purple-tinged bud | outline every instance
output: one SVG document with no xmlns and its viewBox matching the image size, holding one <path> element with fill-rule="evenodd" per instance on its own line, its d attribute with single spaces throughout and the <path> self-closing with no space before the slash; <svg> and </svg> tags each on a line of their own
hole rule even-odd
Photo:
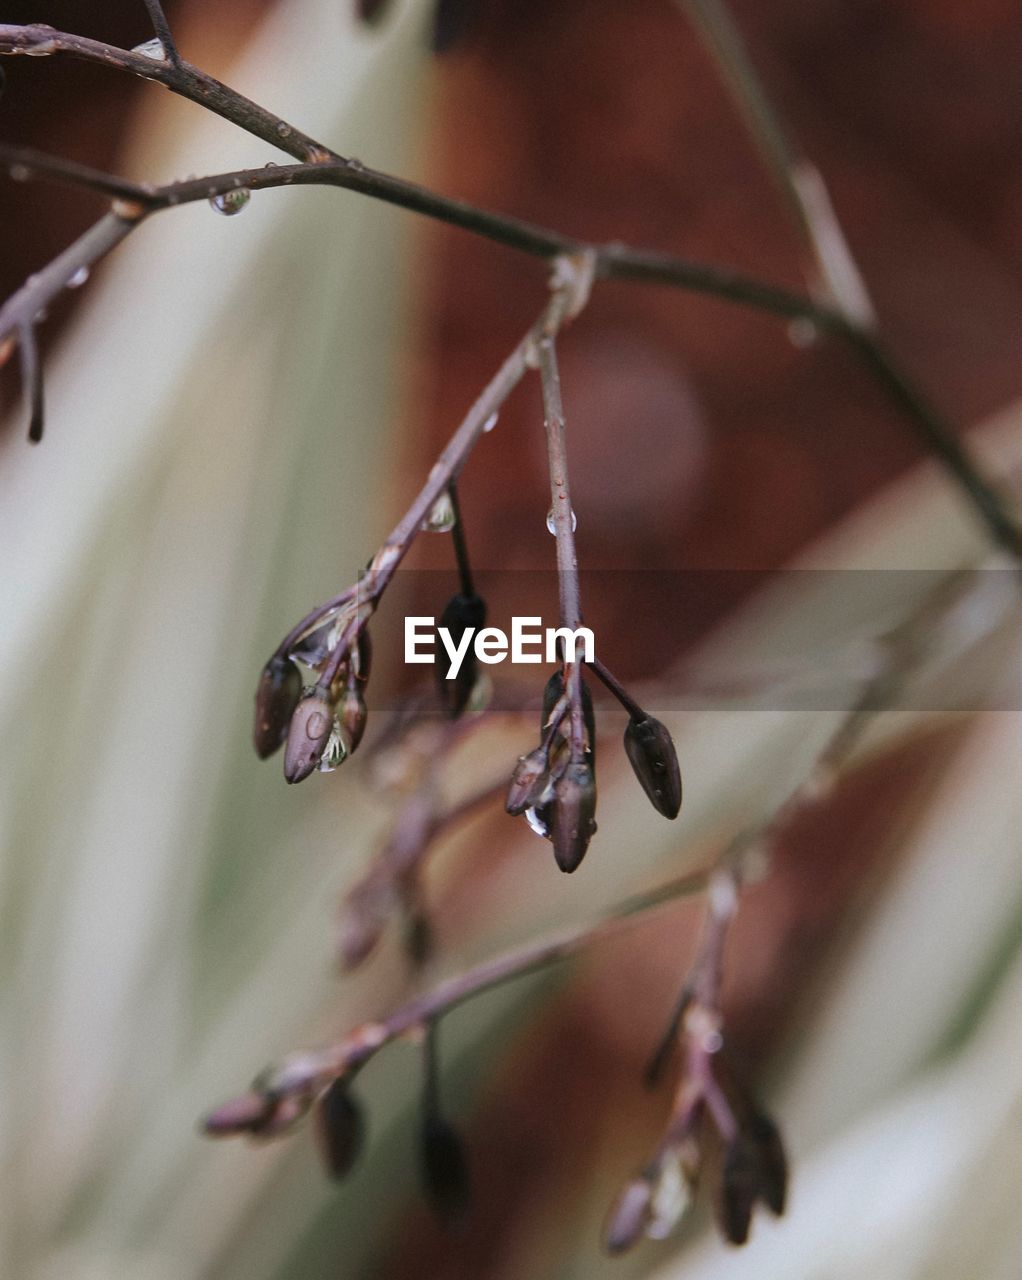
<svg viewBox="0 0 1022 1280">
<path fill-rule="evenodd" d="M 301 696 L 302 688 L 301 673 L 295 664 L 281 654 L 271 658 L 262 671 L 256 695 L 253 740 L 256 752 L 260 759 L 266 759 L 277 751 L 287 737 L 290 721 Z"/>
<path fill-rule="evenodd" d="M 284 762 L 284 774 L 288 783 L 296 783 L 306 778 L 317 768 L 333 729 L 334 718 L 333 707 L 324 693 L 317 688 L 313 688 L 300 699 L 292 715 L 287 737 Z"/>
<path fill-rule="evenodd" d="M 639 1177 L 624 1186 L 612 1205 L 605 1222 L 603 1238 L 605 1249 L 612 1254 L 622 1253 L 633 1247 L 645 1233 L 651 1214 L 652 1188 L 647 1178 Z"/>
<path fill-rule="evenodd" d="M 343 1080 L 334 1080 L 318 1102 L 315 1115 L 315 1130 L 324 1164 L 329 1175 L 336 1179 L 342 1179 L 352 1169 L 362 1148 L 365 1128 L 362 1111 L 351 1095 L 347 1082 Z"/>
<path fill-rule="evenodd" d="M 337 717 L 347 744 L 348 754 L 353 753 L 357 748 L 365 732 L 368 714 L 366 703 L 359 688 L 350 681 L 348 686 L 342 696 L 337 709 Z"/>
<path fill-rule="evenodd" d="M 256 1132 L 263 1126 L 274 1110 L 276 1102 L 273 1098 L 255 1091 L 250 1091 L 220 1106 L 205 1116 L 201 1122 L 202 1132 L 211 1137 L 227 1137 Z"/>
<path fill-rule="evenodd" d="M 633 770 L 649 799 L 658 812 L 670 819 L 677 818 L 682 802 L 682 782 L 676 753 L 670 733 L 662 723 L 650 716 L 640 720 L 630 719 L 624 734 L 624 746 Z"/>
<path fill-rule="evenodd" d="M 546 749 L 541 746 L 526 755 L 520 757 L 512 775 L 505 806 L 507 812 L 514 816 L 520 815 L 534 803 L 537 790 L 541 790 L 548 775 L 548 758 Z"/>
<path fill-rule="evenodd" d="M 586 761 L 572 761 L 554 784 L 554 797 L 550 807 L 550 837 L 553 843 L 555 856 L 559 868 L 566 873 L 574 872 L 581 863 L 596 828 L 594 817 L 596 804 L 596 788 L 592 769 Z"/>
<path fill-rule="evenodd" d="M 469 1207 L 470 1197 L 470 1184 L 468 1166 L 462 1142 L 456 1130 L 444 1120 L 430 1115 L 424 1122 L 422 1134 L 422 1172 L 424 1192 L 435 1212 L 445 1223 L 456 1225 L 464 1220 Z"/>
<path fill-rule="evenodd" d="M 460 717 L 468 705 L 477 680 L 478 668 L 474 647 L 469 646 L 456 677 L 447 679 L 442 661 L 437 663 L 435 669 L 439 695 L 446 714 L 452 720 Z M 459 593 L 454 595 L 445 607 L 438 625 L 450 633 L 451 643 L 459 645 L 466 631 L 471 628 L 478 632 L 486 623 L 486 605 L 480 596 Z"/>
</svg>

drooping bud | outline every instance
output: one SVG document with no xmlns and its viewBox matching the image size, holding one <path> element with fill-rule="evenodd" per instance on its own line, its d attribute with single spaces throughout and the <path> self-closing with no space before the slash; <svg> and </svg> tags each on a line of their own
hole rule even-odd
<svg viewBox="0 0 1022 1280">
<path fill-rule="evenodd" d="M 434 1210 L 444 1222 L 453 1225 L 463 1221 L 469 1207 L 470 1193 L 469 1171 L 463 1145 L 457 1131 L 444 1120 L 436 1116 L 427 1116 L 422 1131 L 422 1171 L 424 1192 Z"/>
<path fill-rule="evenodd" d="M 334 720 L 333 707 L 324 693 L 319 688 L 313 688 L 300 699 L 292 715 L 288 731 L 284 762 L 284 774 L 288 783 L 297 783 L 309 776 L 317 767 L 333 730 Z"/>
<path fill-rule="evenodd" d="M 716 1205 L 717 1218 L 722 1233 L 729 1242 L 740 1245 L 745 1243 L 748 1237 L 752 1213 L 759 1194 L 760 1182 L 759 1166 L 755 1146 L 739 1133 L 724 1149 L 720 1188 Z"/>
<path fill-rule="evenodd" d="M 536 792 L 540 790 L 548 774 L 548 758 L 546 749 L 541 746 L 529 753 L 520 757 L 512 775 L 505 806 L 507 812 L 514 816 L 520 815 L 535 802 Z"/>
<path fill-rule="evenodd" d="M 320 1099 L 316 1109 L 315 1130 L 324 1164 L 329 1175 L 340 1180 L 351 1170 L 362 1148 L 365 1128 L 362 1110 L 353 1098 L 346 1081 L 338 1079 L 331 1084 Z"/>
<path fill-rule="evenodd" d="M 587 761 L 571 761 L 554 785 L 554 797 L 551 803 L 549 827 L 556 860 L 560 869 L 567 873 L 575 871 L 582 861 L 590 840 L 597 828 L 594 818 L 596 803 L 596 787 L 592 769 Z"/>
<path fill-rule="evenodd" d="M 625 1185 L 612 1205 L 605 1222 L 603 1239 L 606 1250 L 612 1254 L 622 1253 L 633 1247 L 645 1233 L 650 1216 L 652 1188 L 647 1178 L 639 1177 Z"/>
<path fill-rule="evenodd" d="M 367 706 L 360 689 L 350 684 L 342 696 L 338 706 L 337 717 L 347 744 L 349 754 L 355 751 L 364 735 L 368 714 Z"/>
<path fill-rule="evenodd" d="M 260 759 L 266 759 L 277 751 L 288 735 L 289 723 L 301 696 L 302 680 L 298 667 L 284 655 L 274 655 L 263 669 L 256 694 L 253 741 L 256 752 Z"/>
<path fill-rule="evenodd" d="M 451 720 L 459 718 L 468 704 L 477 680 L 478 668 L 474 647 L 470 645 L 455 677 L 448 680 L 444 663 L 439 660 L 435 667 L 438 691 L 446 714 Z M 449 633 L 451 641 L 457 648 L 468 629 L 477 631 L 485 625 L 486 613 L 485 602 L 477 595 L 467 595 L 457 592 L 445 607 L 438 625 Z"/>
<path fill-rule="evenodd" d="M 270 1116 L 276 1104 L 273 1098 L 253 1090 L 222 1105 L 206 1115 L 201 1122 L 202 1131 L 210 1137 L 228 1137 L 258 1131 Z"/>
<path fill-rule="evenodd" d="M 641 720 L 630 719 L 624 734 L 624 746 L 633 770 L 649 799 L 658 812 L 670 819 L 677 818 L 682 802 L 682 783 L 678 761 L 671 735 L 663 724 L 650 715 Z"/>
<path fill-rule="evenodd" d="M 754 1146 L 757 1154 L 759 1170 L 759 1196 L 774 1215 L 780 1216 L 785 1209 L 788 1173 L 787 1159 L 780 1133 L 774 1122 L 762 1112 L 754 1111 L 742 1128 L 747 1138 Z"/>
</svg>

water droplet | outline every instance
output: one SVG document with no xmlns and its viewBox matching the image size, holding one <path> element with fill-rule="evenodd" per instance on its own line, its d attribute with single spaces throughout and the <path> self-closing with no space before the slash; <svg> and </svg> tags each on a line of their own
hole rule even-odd
<svg viewBox="0 0 1022 1280">
<path fill-rule="evenodd" d="M 288 138 L 292 133 L 292 127 L 282 121 L 276 125 L 276 132 L 279 137 L 284 138 Z"/>
<path fill-rule="evenodd" d="M 210 206 L 217 212 L 225 216 L 232 216 L 242 211 L 247 205 L 251 197 L 250 191 L 244 187 L 231 190 L 211 196 L 209 200 Z"/>
<path fill-rule="evenodd" d="M 493 682 L 488 673 L 482 671 L 477 678 L 470 695 L 466 709 L 469 714 L 479 714 L 486 710 L 492 698 L 494 689 Z"/>
<path fill-rule="evenodd" d="M 498 412 L 494 412 L 486 421 L 483 425 L 482 429 L 483 433 L 489 433 L 495 428 L 498 422 L 499 414 Z"/>
<path fill-rule="evenodd" d="M 556 536 L 556 527 L 554 510 L 551 508 L 546 517 L 546 525 L 548 530 L 551 534 Z M 577 516 L 572 509 L 571 516 L 571 526 L 573 533 L 577 528 Z"/>
<path fill-rule="evenodd" d="M 449 532 L 454 526 L 456 522 L 455 510 L 449 492 L 445 490 L 436 500 L 427 516 L 422 522 L 420 528 L 424 531 L 442 533 Z"/>
<path fill-rule="evenodd" d="M 132 52 L 157 61 L 166 61 L 167 56 L 166 51 L 164 46 L 159 38 L 154 37 L 132 48 Z"/>
<path fill-rule="evenodd" d="M 678 1159 L 668 1157 L 662 1166 L 654 1188 L 651 1206 L 651 1216 L 645 1232 L 650 1239 L 659 1240 L 667 1238 L 676 1228 L 690 1203 L 690 1192 Z"/>
<path fill-rule="evenodd" d="M 19 163 L 14 163 L 9 168 L 9 174 L 12 180 L 16 182 L 25 182 L 29 180 L 31 176 L 31 171 L 26 165 Z"/>
<path fill-rule="evenodd" d="M 524 815 L 531 829 L 538 835 L 542 837 L 547 838 L 550 833 L 546 824 L 539 815 L 536 808 L 526 808 Z"/>
<path fill-rule="evenodd" d="M 66 288 L 74 290 L 81 287 L 89 280 L 90 270 L 87 265 L 82 265 L 76 270 L 68 280 Z"/>
<path fill-rule="evenodd" d="M 347 744 L 341 726 L 335 717 L 332 729 L 318 766 L 319 771 L 325 773 L 333 772 L 343 763 L 348 754 Z"/>
</svg>

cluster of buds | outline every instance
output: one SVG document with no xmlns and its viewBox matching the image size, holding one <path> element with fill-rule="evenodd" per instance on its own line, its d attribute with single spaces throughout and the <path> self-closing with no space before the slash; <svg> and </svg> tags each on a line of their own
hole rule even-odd
<svg viewBox="0 0 1022 1280">
<path fill-rule="evenodd" d="M 776 1216 L 784 1212 L 787 1183 L 787 1162 L 781 1137 L 775 1123 L 735 1081 L 725 1064 L 718 1018 L 703 1006 L 692 1003 L 685 1018 L 686 1071 L 676 1093 L 668 1129 L 648 1165 L 621 1190 L 608 1215 L 603 1242 L 610 1253 L 623 1253 L 643 1238 L 661 1239 L 673 1232 L 692 1203 L 701 1179 L 712 1180 L 715 1216 L 721 1235 L 736 1246 L 746 1243 L 755 1206 L 760 1202 Z"/>
<path fill-rule="evenodd" d="M 596 830 L 595 814 L 596 798 L 595 767 L 596 740 L 595 719 L 590 691 L 577 668 L 567 667 L 553 675 L 544 690 L 540 745 L 519 759 L 512 776 L 505 807 L 512 816 L 524 814 L 533 830 L 553 842 L 556 861 L 563 872 L 577 869 Z M 677 818 L 682 803 L 682 783 L 675 747 L 666 726 L 640 708 L 601 664 L 592 668 L 630 713 L 624 736 L 625 752 L 638 779 L 656 810 L 669 819 Z"/>
<path fill-rule="evenodd" d="M 595 723 L 591 695 L 577 668 L 566 675 L 560 670 L 551 677 L 544 692 L 540 744 L 535 750 L 520 758 L 513 773 L 506 801 L 507 812 L 513 815 L 524 814 L 533 830 L 552 842 L 557 864 L 563 872 L 573 872 L 579 865 L 596 830 Z"/>
<path fill-rule="evenodd" d="M 315 626 L 291 633 L 265 664 L 256 693 L 253 739 L 258 757 L 266 759 L 284 745 L 284 776 L 288 783 L 298 783 L 315 771 L 331 772 L 356 750 L 365 732 L 367 710 L 363 691 L 370 675 L 371 647 L 364 621 L 351 609 L 334 606 L 324 622 L 321 611 L 314 615 Z M 317 679 L 306 684 L 303 668 Z"/>
<path fill-rule="evenodd" d="M 220 1138 L 244 1136 L 257 1141 L 268 1141 L 291 1133 L 310 1113 L 323 1166 L 330 1177 L 339 1181 L 352 1171 L 364 1147 L 366 1132 L 364 1110 L 352 1091 L 353 1080 L 370 1055 L 383 1043 L 377 1024 L 368 1024 L 361 1039 L 356 1032 L 350 1039 L 351 1062 L 337 1075 L 337 1063 L 328 1063 L 315 1054 L 296 1054 L 258 1076 L 247 1092 L 215 1109 L 201 1123 L 206 1136 Z M 419 1140 L 419 1169 L 424 1197 L 441 1220 L 452 1226 L 463 1221 L 469 1207 L 470 1189 L 468 1162 L 464 1144 L 455 1126 L 442 1113 L 436 1074 L 434 1026 L 422 1024 L 407 1034 L 422 1047 L 424 1082 Z"/>
</svg>

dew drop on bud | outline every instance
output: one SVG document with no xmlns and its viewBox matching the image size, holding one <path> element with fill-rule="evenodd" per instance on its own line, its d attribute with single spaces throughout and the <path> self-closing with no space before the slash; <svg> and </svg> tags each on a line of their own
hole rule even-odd
<svg viewBox="0 0 1022 1280">
<path fill-rule="evenodd" d="M 677 1227 L 689 1206 L 691 1198 L 687 1182 L 681 1169 L 679 1160 L 668 1158 L 662 1167 L 653 1189 L 650 1217 L 646 1229 L 646 1234 L 650 1239 L 662 1240 L 668 1237 Z"/>
<path fill-rule="evenodd" d="M 156 61 L 166 61 L 166 51 L 162 41 L 158 38 L 154 37 L 133 47 L 131 51 L 132 52 Z"/>
<path fill-rule="evenodd" d="M 246 188 L 236 188 L 231 190 L 213 195 L 209 200 L 210 207 L 215 211 L 225 216 L 232 216 L 242 211 L 249 203 L 252 193 Z"/>
<path fill-rule="evenodd" d="M 335 771 L 345 760 L 349 753 L 343 729 L 335 717 L 330 734 L 317 767 L 320 772 L 327 773 Z"/>
<path fill-rule="evenodd" d="M 549 838 L 549 828 L 538 808 L 530 807 L 525 810 L 524 815 L 531 829 L 538 835 L 544 838 Z"/>
<path fill-rule="evenodd" d="M 89 280 L 90 270 L 88 266 L 82 264 L 71 276 L 67 282 L 67 288 L 73 290 L 81 287 Z"/>
<path fill-rule="evenodd" d="M 456 523 L 456 517 L 454 507 L 449 492 L 445 490 L 435 502 L 420 527 L 423 531 L 430 532 L 445 533 L 450 531 Z"/>
<path fill-rule="evenodd" d="M 548 512 L 546 519 L 546 525 L 550 534 L 556 536 L 557 531 L 556 526 L 554 510 L 551 508 Z M 571 512 L 571 526 L 573 533 L 577 528 L 577 516 L 573 509 Z"/>
</svg>

